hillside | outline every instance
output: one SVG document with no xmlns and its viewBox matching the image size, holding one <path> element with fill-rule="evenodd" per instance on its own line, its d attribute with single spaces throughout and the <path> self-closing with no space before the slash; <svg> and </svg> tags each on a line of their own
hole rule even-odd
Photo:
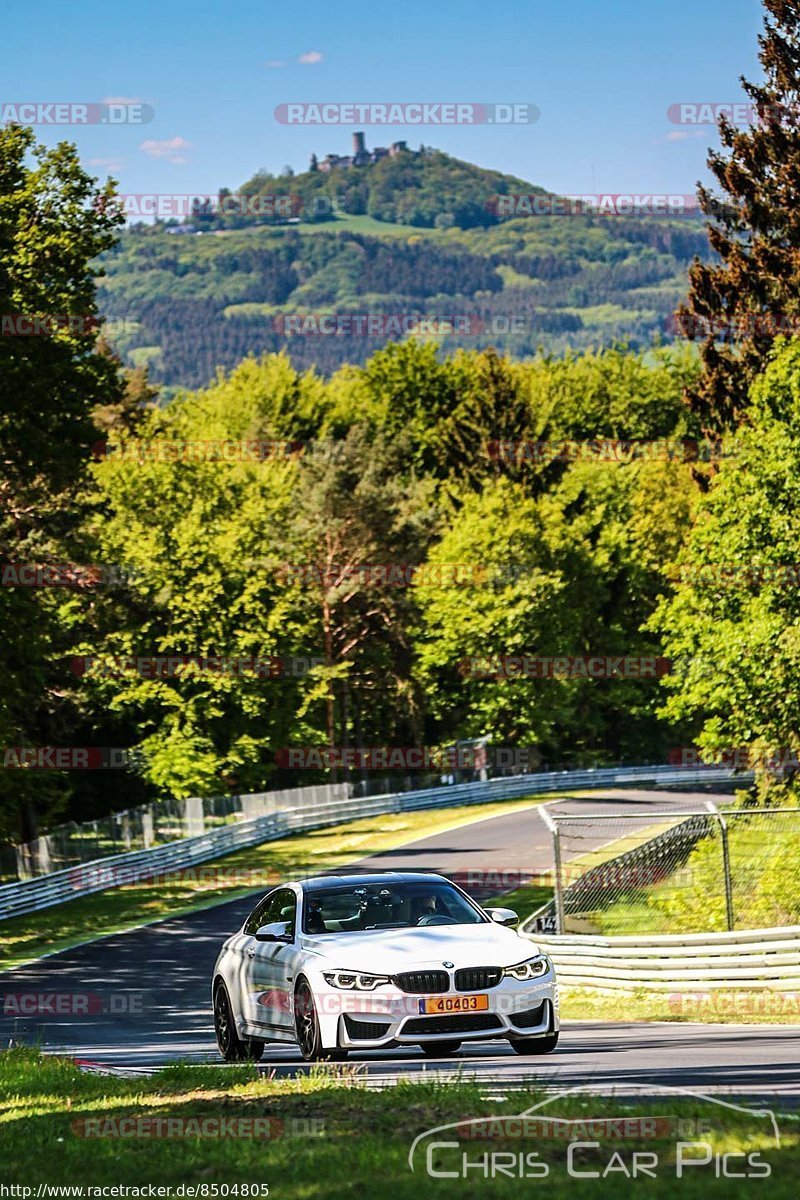
<svg viewBox="0 0 800 1200">
<path fill-rule="evenodd" d="M 129 362 L 149 364 L 152 378 L 163 385 L 196 387 L 207 383 L 219 366 L 231 368 L 248 354 L 287 349 L 295 365 L 329 373 L 345 362 L 362 363 L 378 346 L 409 334 L 409 316 L 436 318 L 433 324 L 411 335 L 438 339 L 445 348 L 495 346 L 517 358 L 624 341 L 639 349 L 672 337 L 670 316 L 685 290 L 686 267 L 693 257 L 709 253 L 703 227 L 696 217 L 610 216 L 592 214 L 503 217 L 497 196 L 548 196 L 542 188 L 432 152 L 399 154 L 364 166 L 273 178 L 261 174 L 243 186 L 226 214 L 200 211 L 188 222 L 132 226 L 105 260 L 99 297 L 113 343 Z M 338 314 L 338 323 L 320 326 L 320 314 Z M 366 329 L 367 314 L 383 314 L 385 319 Z M 288 319 L 311 313 L 304 325 Z"/>
</svg>

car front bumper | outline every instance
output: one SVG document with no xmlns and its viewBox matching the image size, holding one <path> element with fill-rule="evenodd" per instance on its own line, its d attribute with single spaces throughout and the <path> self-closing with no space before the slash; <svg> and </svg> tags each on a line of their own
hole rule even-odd
<svg viewBox="0 0 800 1200">
<path fill-rule="evenodd" d="M 559 1026 L 557 985 L 552 971 L 537 980 L 524 982 L 505 979 L 498 985 L 479 994 L 488 996 L 488 1008 L 482 1011 L 435 1014 L 425 1014 L 425 1000 L 462 1000 L 470 993 L 454 992 L 420 995 L 404 993 L 393 985 L 382 986 L 373 992 L 340 991 L 327 986 L 315 995 L 323 1043 L 328 1048 L 375 1049 L 396 1044 L 420 1044 L 448 1040 L 456 1041 L 539 1037 L 557 1031 Z"/>
</svg>

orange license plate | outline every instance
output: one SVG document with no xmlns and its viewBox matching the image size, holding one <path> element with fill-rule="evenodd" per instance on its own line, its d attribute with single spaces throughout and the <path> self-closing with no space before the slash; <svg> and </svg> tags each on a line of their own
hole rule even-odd
<svg viewBox="0 0 800 1200">
<path fill-rule="evenodd" d="M 479 995 L 438 997 L 419 1001 L 419 1012 L 427 1014 L 444 1014 L 465 1012 L 486 1011 L 489 1006 L 489 999 L 487 995 Z"/>
</svg>

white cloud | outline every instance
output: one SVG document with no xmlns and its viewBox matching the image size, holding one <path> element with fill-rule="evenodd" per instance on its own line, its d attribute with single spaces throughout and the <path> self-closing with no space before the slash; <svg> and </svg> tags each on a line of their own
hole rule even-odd
<svg viewBox="0 0 800 1200">
<path fill-rule="evenodd" d="M 139 104 L 143 103 L 140 97 L 122 96 L 111 96 L 103 98 L 102 103 L 107 105 L 112 104 L 120 104 L 124 105 Z"/>
<path fill-rule="evenodd" d="M 116 172 L 120 171 L 124 168 L 126 161 L 124 158 L 114 157 L 94 157 L 87 160 L 87 164 L 92 167 L 97 167 L 112 172 Z"/>
<path fill-rule="evenodd" d="M 188 161 L 185 152 L 191 148 L 191 143 L 179 136 L 168 139 L 160 140 L 149 139 L 142 142 L 139 148 L 148 156 L 156 158 L 163 158 L 176 165 L 185 165 Z"/>
<path fill-rule="evenodd" d="M 269 60 L 264 64 L 268 68 L 280 68 L 286 66 L 286 62 L 281 60 Z"/>
<path fill-rule="evenodd" d="M 709 136 L 709 130 L 677 130 L 669 132 L 664 140 L 672 142 L 684 141 L 689 139 L 706 138 Z"/>
<path fill-rule="evenodd" d="M 323 61 L 323 54 L 316 50 L 312 50 L 299 55 L 297 61 L 302 64 L 316 64 Z"/>
</svg>

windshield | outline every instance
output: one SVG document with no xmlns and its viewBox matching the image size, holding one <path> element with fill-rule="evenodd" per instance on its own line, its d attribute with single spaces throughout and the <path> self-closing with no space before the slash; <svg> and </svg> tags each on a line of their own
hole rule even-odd
<svg viewBox="0 0 800 1200">
<path fill-rule="evenodd" d="M 399 882 L 387 884 L 338 884 L 311 890 L 305 896 L 303 919 L 303 933 L 317 934 L 431 926 L 475 924 L 484 922 L 488 919 L 451 885 L 440 882 Z"/>
</svg>

